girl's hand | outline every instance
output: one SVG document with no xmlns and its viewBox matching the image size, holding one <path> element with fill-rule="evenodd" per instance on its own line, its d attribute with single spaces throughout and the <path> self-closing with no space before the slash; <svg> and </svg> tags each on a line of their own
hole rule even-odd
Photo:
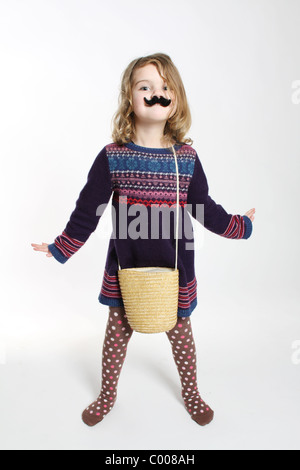
<svg viewBox="0 0 300 470">
<path fill-rule="evenodd" d="M 255 217 L 254 215 L 255 213 L 255 208 L 253 208 L 251 209 L 244 214 L 246 216 L 253 222 Z"/>
<path fill-rule="evenodd" d="M 34 251 L 40 251 L 46 253 L 47 258 L 48 257 L 52 257 L 53 256 L 51 252 L 48 249 L 48 244 L 46 243 L 42 243 L 42 245 L 32 243 L 31 245 L 34 249 Z"/>
</svg>

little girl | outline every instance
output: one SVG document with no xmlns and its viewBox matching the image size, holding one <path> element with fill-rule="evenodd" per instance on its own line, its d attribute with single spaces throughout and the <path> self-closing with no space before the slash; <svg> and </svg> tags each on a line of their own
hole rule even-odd
<svg viewBox="0 0 300 470">
<path fill-rule="evenodd" d="M 97 227 L 100 218 L 112 195 L 112 208 L 115 212 L 114 221 L 114 231 L 110 239 L 99 302 L 110 307 L 103 349 L 102 362 L 102 387 L 98 398 L 83 411 L 82 418 L 87 425 L 93 426 L 101 421 L 113 407 L 117 397 L 117 388 L 129 341 L 133 332 L 126 317 L 117 274 L 120 263 L 121 268 L 151 266 L 174 267 L 174 230 L 171 223 L 169 237 L 153 236 L 150 213 L 153 206 L 171 208 L 176 202 L 176 170 L 172 148 L 176 150 L 179 171 L 180 209 L 188 208 L 191 215 L 209 230 L 223 237 L 234 239 L 247 239 L 251 236 L 255 209 L 251 209 L 242 216 L 229 214 L 209 196 L 207 180 L 197 153 L 191 146 L 194 141 L 184 137 L 191 126 L 191 116 L 184 87 L 179 72 L 168 55 L 157 53 L 131 62 L 123 73 L 118 110 L 114 116 L 113 141 L 101 150 L 90 169 L 86 184 L 81 191 L 74 210 L 65 228 L 52 244 L 32 244 L 35 251 L 40 251 L 62 263 L 68 261 L 84 244 Z M 178 320 L 176 326 L 166 333 L 171 345 L 173 355 L 180 377 L 183 401 L 188 412 L 194 421 L 202 426 L 211 422 L 215 413 L 203 400 L 198 391 L 196 350 L 192 332 L 191 315 L 197 304 L 197 281 L 195 275 L 191 218 L 181 217 L 181 229 L 178 244 L 179 292 L 178 303 Z M 149 229 L 146 234 L 132 230 L 138 227 L 133 218 L 138 208 L 146 210 L 150 218 Z M 199 206 L 204 207 L 204 215 L 198 210 Z M 126 218 L 121 217 L 126 208 Z"/>
</svg>

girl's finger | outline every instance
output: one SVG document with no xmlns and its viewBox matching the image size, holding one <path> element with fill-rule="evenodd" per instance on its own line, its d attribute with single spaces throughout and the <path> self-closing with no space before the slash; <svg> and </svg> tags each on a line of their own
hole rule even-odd
<svg viewBox="0 0 300 470">
<path fill-rule="evenodd" d="M 41 245 L 37 244 L 31 244 L 32 248 L 33 246 L 34 251 L 38 251 L 47 252 L 48 250 L 48 244 L 46 243 Z"/>
<path fill-rule="evenodd" d="M 250 218 L 255 214 L 255 208 L 249 210 L 244 214 Z"/>
</svg>

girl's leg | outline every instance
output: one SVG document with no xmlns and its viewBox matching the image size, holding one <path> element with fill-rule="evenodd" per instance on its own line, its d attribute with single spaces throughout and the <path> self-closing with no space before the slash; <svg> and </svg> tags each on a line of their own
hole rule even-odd
<svg viewBox="0 0 300 470">
<path fill-rule="evenodd" d="M 214 416 L 214 412 L 210 408 L 202 399 L 198 391 L 197 378 L 197 367 L 196 350 L 194 342 L 192 328 L 190 318 L 178 318 L 178 321 L 175 327 L 167 333 L 168 338 L 172 346 L 173 355 L 180 377 L 182 388 L 182 396 L 184 400 L 185 406 L 194 421 L 203 426 L 211 422 Z"/>
<path fill-rule="evenodd" d="M 102 420 L 111 410 L 116 400 L 117 394 L 117 389 L 119 378 L 126 355 L 127 346 L 133 332 L 125 316 L 124 308 L 120 307 L 109 307 L 109 317 L 106 329 L 106 333 L 103 347 L 102 364 L 102 388 L 98 399 L 94 402 L 83 412 L 82 417 L 83 421 L 89 426 L 93 426 Z"/>
</svg>

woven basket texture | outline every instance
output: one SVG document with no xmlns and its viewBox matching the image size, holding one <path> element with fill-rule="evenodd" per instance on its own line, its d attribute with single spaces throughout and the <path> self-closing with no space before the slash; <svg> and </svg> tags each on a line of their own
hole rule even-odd
<svg viewBox="0 0 300 470">
<path fill-rule="evenodd" d="M 118 277 L 123 301 L 126 315 L 131 328 L 136 331 L 142 333 L 157 333 L 169 331 L 176 325 L 178 313 L 179 273 L 179 269 L 154 267 L 152 268 L 134 268 L 122 269 L 118 271 Z"/>
</svg>

